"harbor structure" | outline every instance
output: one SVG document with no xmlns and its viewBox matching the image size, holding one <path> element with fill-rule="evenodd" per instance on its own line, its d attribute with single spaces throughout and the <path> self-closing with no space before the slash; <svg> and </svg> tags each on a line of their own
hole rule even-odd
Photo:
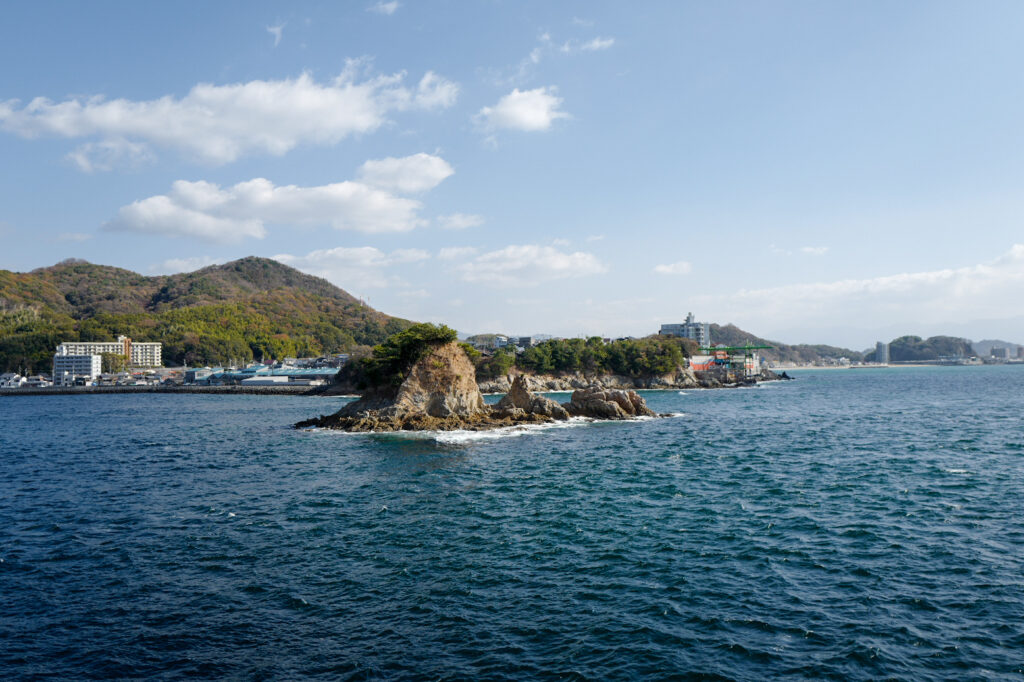
<svg viewBox="0 0 1024 682">
<path fill-rule="evenodd" d="M 687 338 L 696 341 L 700 347 L 707 347 L 711 345 L 710 323 L 695 321 L 693 313 L 689 312 L 684 323 L 663 324 L 660 329 L 659 334 Z"/>
<path fill-rule="evenodd" d="M 58 351 L 53 358 L 53 380 L 54 384 L 65 386 L 74 385 L 76 379 L 83 380 L 90 383 L 100 376 L 102 363 L 101 354 L 77 354 Z"/>
<path fill-rule="evenodd" d="M 66 341 L 57 346 L 57 353 L 67 355 L 93 355 L 112 354 L 124 356 L 130 366 L 139 367 L 162 367 L 162 344 L 158 342 L 133 342 L 131 338 L 121 335 L 114 341 Z"/>
</svg>

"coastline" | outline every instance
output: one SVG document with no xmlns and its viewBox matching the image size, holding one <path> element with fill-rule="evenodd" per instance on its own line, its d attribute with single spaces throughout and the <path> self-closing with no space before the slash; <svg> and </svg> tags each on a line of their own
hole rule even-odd
<svg viewBox="0 0 1024 682">
<path fill-rule="evenodd" d="M 16 396 L 79 395 L 124 394 L 202 394 L 225 395 L 288 395 L 299 396 L 320 394 L 308 386 L 297 386 L 293 387 L 283 386 L 101 386 L 97 387 L 61 387 L 0 389 L 0 397 Z"/>
</svg>

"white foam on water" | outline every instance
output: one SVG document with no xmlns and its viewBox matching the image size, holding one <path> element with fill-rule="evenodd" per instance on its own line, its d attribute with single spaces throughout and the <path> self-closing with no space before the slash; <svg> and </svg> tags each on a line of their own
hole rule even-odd
<svg viewBox="0 0 1024 682">
<path fill-rule="evenodd" d="M 954 469 L 950 468 L 952 469 L 945 469 L 943 470 L 947 473 L 956 474 L 967 474 L 971 473 L 968 470 L 964 469 Z"/>
</svg>

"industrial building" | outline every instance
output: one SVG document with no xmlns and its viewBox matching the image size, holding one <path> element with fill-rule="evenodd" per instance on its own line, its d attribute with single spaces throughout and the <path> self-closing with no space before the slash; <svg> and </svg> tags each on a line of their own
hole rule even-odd
<svg viewBox="0 0 1024 682">
<path fill-rule="evenodd" d="M 666 324 L 661 325 L 659 333 L 662 335 L 667 335 L 691 339 L 697 342 L 699 346 L 706 347 L 711 346 L 710 323 L 698 322 L 694 320 L 693 312 L 688 314 L 684 323 Z"/>
<path fill-rule="evenodd" d="M 158 342 L 134 342 L 127 336 L 118 336 L 117 341 L 103 342 L 88 341 L 64 342 L 57 347 L 57 353 L 67 355 L 100 355 L 108 353 L 123 356 L 128 359 L 128 365 L 135 367 L 162 367 L 162 344 Z"/>
</svg>

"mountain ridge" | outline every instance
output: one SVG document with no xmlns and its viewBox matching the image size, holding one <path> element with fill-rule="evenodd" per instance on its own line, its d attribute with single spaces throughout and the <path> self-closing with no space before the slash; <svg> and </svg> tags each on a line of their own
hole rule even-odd
<svg viewBox="0 0 1024 682">
<path fill-rule="evenodd" d="M 252 256 L 175 275 L 146 276 L 129 270 L 72 259 L 21 274 L 0 269 L 0 372 L 29 367 L 37 371 L 47 369 L 55 346 L 62 341 L 114 339 L 120 333 L 139 341 L 164 342 L 164 360 L 170 363 L 213 364 L 257 358 L 342 352 L 377 344 L 393 333 L 408 327 L 412 322 L 377 312 L 338 286 L 270 259 Z"/>
</svg>

